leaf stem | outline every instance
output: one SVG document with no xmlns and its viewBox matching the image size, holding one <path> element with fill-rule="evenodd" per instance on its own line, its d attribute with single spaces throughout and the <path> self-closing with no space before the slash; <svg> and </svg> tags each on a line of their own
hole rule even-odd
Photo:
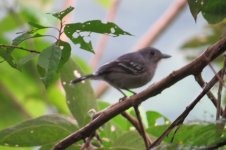
<svg viewBox="0 0 226 150">
<path fill-rule="evenodd" d="M 8 48 L 15 48 L 29 52 L 34 53 L 40 54 L 41 53 L 35 50 L 30 49 L 18 46 L 12 45 L 8 45 L 0 44 L 0 49 L 1 47 Z"/>
</svg>

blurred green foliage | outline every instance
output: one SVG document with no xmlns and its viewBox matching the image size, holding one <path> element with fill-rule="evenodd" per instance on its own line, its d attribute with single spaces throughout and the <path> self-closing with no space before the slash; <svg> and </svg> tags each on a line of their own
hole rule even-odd
<svg viewBox="0 0 226 150">
<path fill-rule="evenodd" d="M 70 81 L 75 78 L 76 74 L 81 74 L 91 72 L 91 69 L 85 61 L 75 56 L 71 56 L 71 45 L 67 42 L 59 38 L 64 31 L 67 36 L 74 44 L 79 44 L 80 48 L 94 53 L 91 42 L 84 39 L 90 36 L 94 33 L 107 34 L 114 36 L 127 35 L 132 35 L 113 23 L 103 23 L 98 20 L 92 20 L 80 23 L 75 23 L 63 24 L 64 17 L 73 11 L 73 7 L 66 8 L 65 10 L 55 13 L 45 14 L 40 11 L 43 4 L 48 5 L 52 2 L 43 0 L 33 2 L 41 8 L 36 8 L 24 6 L 22 1 L 19 1 L 19 9 L 10 8 L 4 7 L 5 14 L 0 21 L 1 26 L 0 31 L 0 70 L 1 74 L 0 85 L 0 149 L 5 150 L 21 149 L 29 150 L 35 147 L 41 150 L 50 150 L 58 141 L 87 124 L 92 119 L 88 113 L 90 109 L 101 110 L 109 106 L 109 104 L 101 101 L 97 102 L 89 82 L 75 86 L 70 85 Z M 164 143 L 158 148 L 162 149 L 166 148 L 171 149 L 180 148 L 203 147 L 225 140 L 225 122 L 222 121 L 220 124 L 210 123 L 185 124 L 180 127 L 172 143 L 170 143 L 173 131 L 166 139 Z M 101 144 L 94 138 L 93 143 L 99 150 L 104 149 L 124 150 L 133 149 L 144 149 L 145 145 L 141 137 L 127 120 L 121 116 L 116 116 L 100 128 L 98 132 L 102 140 Z M 207 26 L 203 35 L 192 39 L 183 45 L 183 48 L 190 49 L 199 49 L 207 46 L 217 41 L 225 30 L 226 26 L 225 21 L 218 24 Z M 218 0 L 213 2 L 209 1 L 205 1 L 205 9 L 202 5 L 202 1 L 196 1 L 201 5 L 194 5 L 194 1 L 189 1 L 191 11 L 195 19 L 200 11 L 210 23 L 215 23 L 225 18 L 224 10 L 216 13 L 226 4 L 224 2 L 222 6 L 218 5 L 223 2 Z M 142 115 L 142 119 L 148 124 L 144 126 L 153 140 L 161 134 L 170 122 L 166 117 L 157 112 L 151 111 L 147 111 Z M 80 149 L 82 141 L 75 144 L 67 149 Z M 108 8 L 110 5 L 111 1 L 107 1 L 97 0 Z M 55 31 L 57 36 L 53 35 L 48 35 L 50 29 Z M 128 110 L 129 114 L 135 117 L 133 110 Z M 61 24 L 61 28 L 56 28 L 57 24 Z M 88 33 L 87 37 L 84 36 L 83 32 Z M 15 37 L 15 32 L 21 33 Z M 30 3 L 27 0 L 24 3 Z"/>
</svg>

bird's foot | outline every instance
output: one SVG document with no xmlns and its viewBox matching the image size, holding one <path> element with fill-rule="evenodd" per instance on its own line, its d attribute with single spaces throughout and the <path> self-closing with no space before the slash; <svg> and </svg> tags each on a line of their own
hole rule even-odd
<svg viewBox="0 0 226 150">
<path fill-rule="evenodd" d="M 127 97 L 128 96 L 124 96 L 120 98 L 119 101 L 120 102 L 124 101 Z"/>
</svg>

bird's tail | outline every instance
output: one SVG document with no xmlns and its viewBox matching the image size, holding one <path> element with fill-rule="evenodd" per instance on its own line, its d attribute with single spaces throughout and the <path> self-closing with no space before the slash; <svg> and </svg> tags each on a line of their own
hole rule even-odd
<svg viewBox="0 0 226 150">
<path fill-rule="evenodd" d="M 87 79 L 91 79 L 95 77 L 95 75 L 93 74 L 88 74 L 90 75 L 83 76 L 74 80 L 71 81 L 71 84 L 76 84 Z"/>
</svg>

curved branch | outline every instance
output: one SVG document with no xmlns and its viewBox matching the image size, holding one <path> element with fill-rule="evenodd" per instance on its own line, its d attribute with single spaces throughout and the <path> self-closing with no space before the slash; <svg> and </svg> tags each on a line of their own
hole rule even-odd
<svg viewBox="0 0 226 150">
<path fill-rule="evenodd" d="M 179 69 L 173 72 L 158 82 L 152 85 L 143 91 L 120 102 L 116 103 L 102 111 L 102 113 L 88 124 L 77 131 L 77 132 L 73 133 L 58 143 L 57 143 L 53 149 L 54 150 L 60 150 L 64 149 L 68 147 L 74 143 L 89 136 L 90 134 L 91 133 L 97 129 L 105 123 L 117 115 L 123 112 L 129 108 L 138 105 L 149 98 L 154 96 L 160 93 L 164 90 L 181 80 L 186 77 L 190 75 L 196 75 L 202 72 L 203 68 L 207 66 L 209 63 L 211 61 L 221 54 L 226 50 L 226 37 L 224 37 L 216 43 L 208 48 L 207 50 L 194 60 L 190 63 Z"/>
</svg>

